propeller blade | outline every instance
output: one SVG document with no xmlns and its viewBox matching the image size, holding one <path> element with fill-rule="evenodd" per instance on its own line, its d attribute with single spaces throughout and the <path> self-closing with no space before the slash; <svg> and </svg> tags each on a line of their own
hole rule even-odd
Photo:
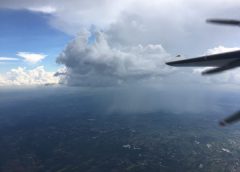
<svg viewBox="0 0 240 172">
<path fill-rule="evenodd" d="M 219 122 L 219 125 L 224 126 L 228 124 L 231 124 L 240 120 L 240 111 L 237 112 L 230 116 Z"/>
</svg>

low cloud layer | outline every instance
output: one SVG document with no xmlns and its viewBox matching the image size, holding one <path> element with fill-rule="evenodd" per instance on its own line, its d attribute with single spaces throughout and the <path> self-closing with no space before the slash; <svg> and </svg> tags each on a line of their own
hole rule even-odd
<svg viewBox="0 0 240 172">
<path fill-rule="evenodd" d="M 82 34 L 77 37 L 71 42 L 67 46 L 57 59 L 57 63 L 66 65 L 66 73 L 62 77 L 62 82 L 69 85 L 88 86 L 106 86 L 121 85 L 127 83 L 135 83 L 139 81 L 153 80 L 157 78 L 160 78 L 172 72 L 174 70 L 165 65 L 166 61 L 170 60 L 170 55 L 166 52 L 162 46 L 158 44 L 154 45 L 125 47 L 118 47 L 118 49 L 110 46 L 103 32 L 96 32 L 94 35 L 95 40 L 92 44 L 88 33 Z M 62 73 L 58 73 L 55 75 L 62 75 Z"/>
<path fill-rule="evenodd" d="M 4 75 L 0 75 L 0 86 L 15 86 L 38 85 L 53 84 L 57 84 L 59 81 L 60 80 L 56 77 L 54 77 L 54 73 L 52 72 L 47 72 L 42 65 L 33 69 L 29 70 L 25 68 L 19 67 L 15 69 L 12 69 Z"/>
</svg>

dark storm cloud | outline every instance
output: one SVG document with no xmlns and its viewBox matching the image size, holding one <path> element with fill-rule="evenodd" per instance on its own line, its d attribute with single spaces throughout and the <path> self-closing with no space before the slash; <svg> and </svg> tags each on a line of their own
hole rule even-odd
<svg viewBox="0 0 240 172">
<path fill-rule="evenodd" d="M 169 58 L 170 60 L 170 55 L 165 51 L 161 45 L 154 45 L 127 47 L 121 47 L 121 49 L 117 49 L 110 46 L 105 38 L 104 33 L 96 32 L 94 36 L 96 40 L 92 45 L 88 41 L 89 36 L 87 33 L 77 36 L 73 41 L 69 43 L 65 49 L 59 56 L 57 59 L 57 62 L 66 66 L 66 71 L 65 76 L 62 76 L 63 82 L 70 85 L 89 86 L 105 86 L 118 85 L 152 79 L 164 76 L 174 71 L 164 64 Z"/>
</svg>

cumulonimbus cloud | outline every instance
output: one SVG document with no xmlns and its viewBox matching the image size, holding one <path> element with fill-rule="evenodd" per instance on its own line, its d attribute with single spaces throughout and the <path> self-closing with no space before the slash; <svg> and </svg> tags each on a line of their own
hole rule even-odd
<svg viewBox="0 0 240 172">
<path fill-rule="evenodd" d="M 117 49 L 110 46 L 103 32 L 96 32 L 94 36 L 95 38 L 94 43 L 90 43 L 88 39 L 90 34 L 82 34 L 77 37 L 71 42 L 67 46 L 57 59 L 57 62 L 66 66 L 66 70 L 65 75 L 62 76 L 62 82 L 67 83 L 68 85 L 91 86 L 109 86 L 141 81 L 150 79 L 159 78 L 170 73 L 174 69 L 171 69 L 164 63 L 172 57 L 164 50 L 164 48 L 160 45 L 153 45 L 141 46 L 143 45 L 128 47 L 122 47 Z M 62 75 L 62 73 L 58 73 L 55 75 Z"/>
</svg>

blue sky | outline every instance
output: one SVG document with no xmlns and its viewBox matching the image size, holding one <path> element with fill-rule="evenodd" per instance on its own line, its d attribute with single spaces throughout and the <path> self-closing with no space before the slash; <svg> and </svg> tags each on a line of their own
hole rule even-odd
<svg viewBox="0 0 240 172">
<path fill-rule="evenodd" d="M 54 28 L 49 25 L 50 14 L 46 14 L 38 12 L 33 12 L 25 10 L 20 10 L 0 9 L 1 32 L 0 33 L 0 45 L 1 49 L 0 53 L 0 57 L 13 57 L 20 58 L 16 56 L 17 52 L 21 52 L 42 53 L 48 56 L 41 62 L 38 65 L 44 65 L 48 70 L 52 71 L 56 71 L 57 66 L 55 62 L 57 56 L 62 50 L 72 37 Z M 19 66 L 26 66 L 26 65 L 30 68 L 37 65 L 31 65 L 25 63 L 27 62 L 19 61 L 13 61 L 1 65 L 0 71 L 3 72 L 7 71 L 12 68 Z"/>
</svg>

